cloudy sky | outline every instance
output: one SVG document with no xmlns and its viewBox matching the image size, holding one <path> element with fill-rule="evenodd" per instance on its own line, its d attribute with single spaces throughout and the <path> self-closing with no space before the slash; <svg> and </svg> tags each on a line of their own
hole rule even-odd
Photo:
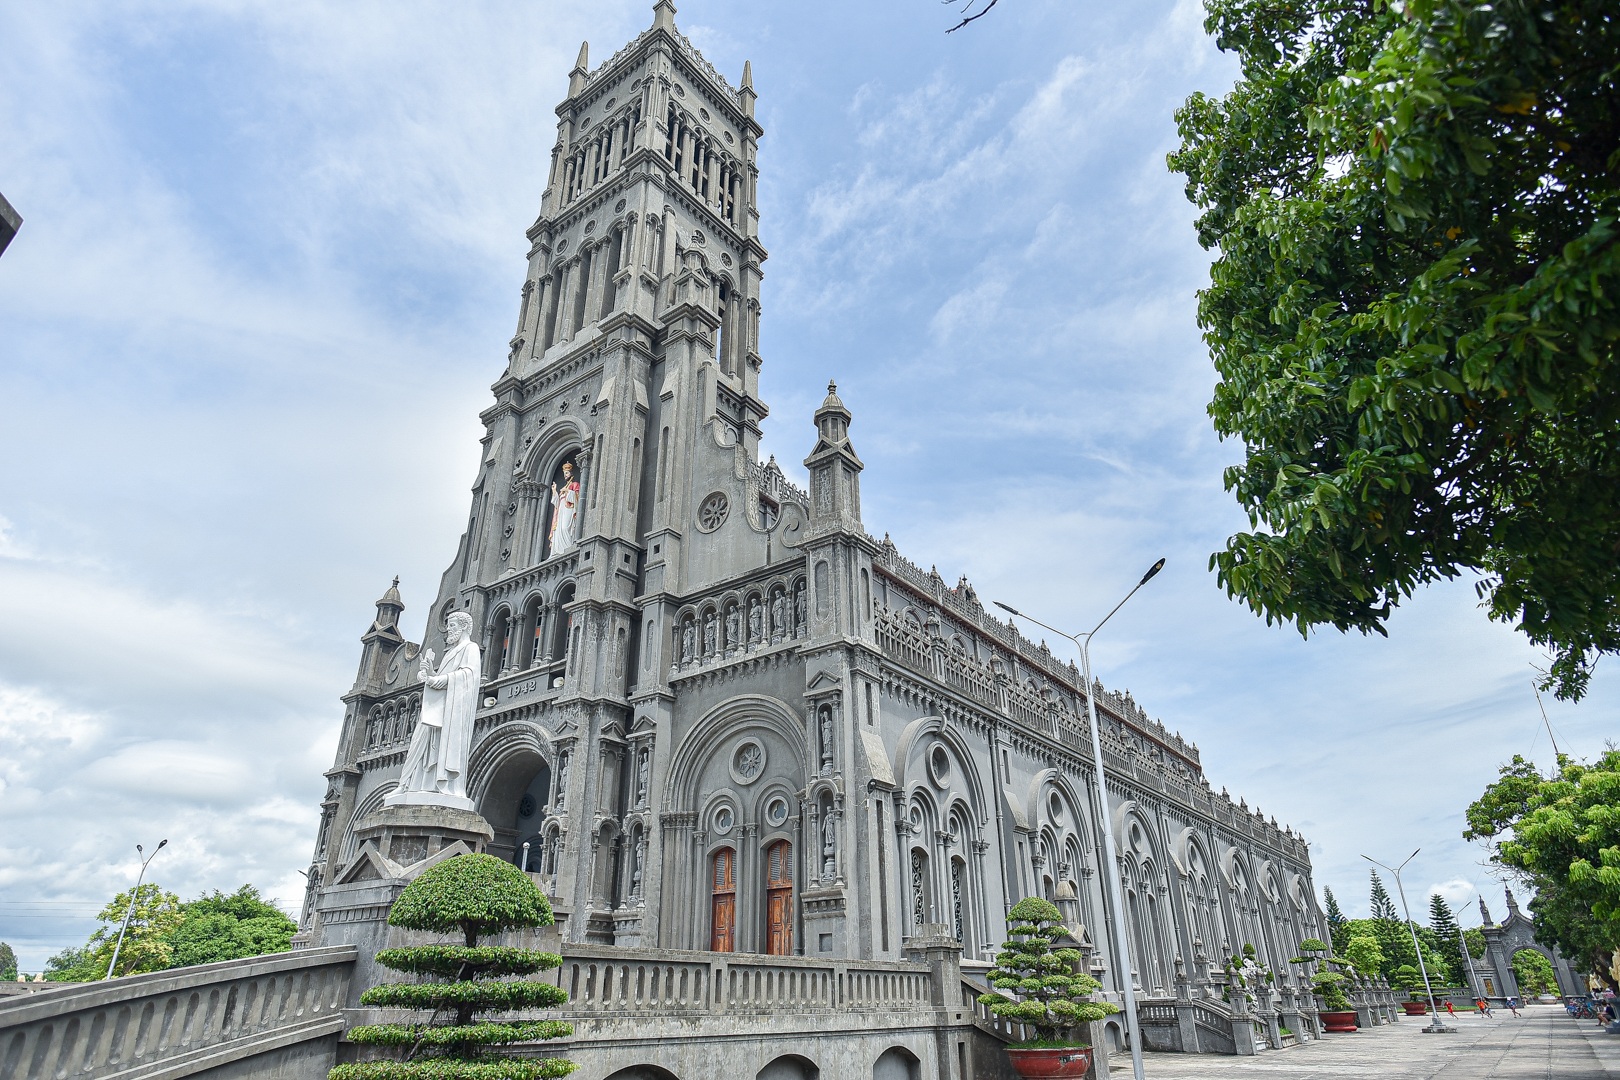
<svg viewBox="0 0 1620 1080">
<path fill-rule="evenodd" d="M 248 883 L 296 904 L 341 711 L 375 599 L 399 573 L 412 637 L 463 524 L 487 386 L 501 371 L 568 70 L 583 38 L 599 63 L 651 21 L 649 0 L 328 4 L 305 0 L 154 0 L 113 5 L 65 2 L 0 7 L 0 188 L 26 219 L 0 267 L 0 928 L 30 971 L 92 928 L 87 916 L 136 875 L 135 844 L 170 839 L 151 875 L 182 896 Z M 1206 559 L 1244 521 L 1219 480 L 1241 448 L 1215 441 L 1204 412 L 1214 377 L 1193 318 L 1209 257 L 1196 246 L 1179 180 L 1164 168 L 1180 100 L 1229 85 L 1235 69 L 1205 38 L 1196 1 L 1009 0 L 968 30 L 946 36 L 955 9 L 929 0 L 803 4 L 682 0 L 678 23 L 733 82 L 751 58 L 765 138 L 761 149 L 767 450 L 794 469 L 812 445 L 809 415 L 835 376 L 865 463 L 866 524 L 924 566 L 1077 631 L 1091 626 L 1159 555 L 1169 565 L 1097 639 L 1097 673 L 1199 744 L 1210 779 L 1310 837 L 1319 877 L 1353 914 L 1366 912 L 1365 853 L 1391 862 L 1422 846 L 1408 880 L 1462 903 L 1484 888 L 1499 915 L 1501 891 L 1461 836 L 1463 809 L 1515 751 L 1552 761 L 1530 683 L 1536 652 L 1477 610 L 1470 582 L 1425 591 L 1399 611 L 1385 640 L 1271 629 L 1217 590 Z M 1590 756 L 1614 728 L 1615 669 L 1602 667 L 1587 703 L 1547 707 L 1564 749 Z"/>
</svg>

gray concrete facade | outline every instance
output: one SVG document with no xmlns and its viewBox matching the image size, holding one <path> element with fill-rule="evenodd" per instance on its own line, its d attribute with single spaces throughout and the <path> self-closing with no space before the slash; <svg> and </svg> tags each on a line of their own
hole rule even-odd
<svg viewBox="0 0 1620 1080">
<path fill-rule="evenodd" d="M 747 66 L 733 88 L 675 28 L 673 5 L 660 0 L 650 28 L 594 69 L 583 46 L 559 118 L 550 176 L 533 226 L 515 333 L 484 422 L 466 530 L 433 599 L 423 643 L 403 638 L 399 589 L 388 588 L 366 635 L 321 813 L 298 944 L 381 945 L 387 903 L 424 859 L 480 848 L 527 866 L 554 902 L 565 947 L 797 956 L 823 963 L 902 962 L 925 927 L 943 925 L 962 948 L 964 973 L 982 972 L 1003 936 L 1004 912 L 1026 894 L 1056 901 L 1112 997 L 1129 976 L 1148 999 L 1214 998 L 1219 964 L 1250 943 L 1293 994 L 1298 942 L 1326 936 L 1304 839 L 1209 786 L 1196 747 L 1147 715 L 1130 694 L 1084 686 L 1076 670 L 986 612 L 965 577 L 953 587 L 866 530 L 850 412 L 831 385 L 808 434 L 807 490 L 759 457 L 759 298 L 765 252 L 758 239 L 755 96 Z M 466 610 L 479 630 L 486 669 L 466 785 L 491 839 L 454 829 L 387 832 L 374 816 L 396 783 L 421 703 L 420 651 L 444 652 L 443 619 Z M 577 543 L 553 552 L 549 528 L 566 462 L 580 482 Z M 1096 696 L 1114 813 L 1101 821 L 1085 721 L 1086 694 Z M 1103 828 L 1113 830 L 1125 883 L 1125 911 L 1109 912 L 1099 864 Z M 1105 923 L 1128 925 L 1134 969 L 1120 972 Z M 952 1075 L 937 1054 L 927 1075 Z"/>
</svg>

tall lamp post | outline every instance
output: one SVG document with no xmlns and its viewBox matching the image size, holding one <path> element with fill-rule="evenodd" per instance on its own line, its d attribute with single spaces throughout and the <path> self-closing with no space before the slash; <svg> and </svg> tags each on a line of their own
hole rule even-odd
<svg viewBox="0 0 1620 1080">
<path fill-rule="evenodd" d="M 113 975 L 118 957 L 138 896 L 138 890 L 144 878 L 144 873 L 148 865 L 156 855 L 167 843 L 166 837 L 157 846 L 152 853 L 143 860 L 136 885 L 132 893 L 109 966 L 105 979 L 110 979 Z M 142 845 L 136 844 L 138 855 L 144 852 Z"/>
<path fill-rule="evenodd" d="M 1414 947 L 1433 1018 L 1431 1024 L 1421 1030 L 1426 1033 L 1451 1033 L 1457 1030 L 1442 1023 L 1422 954 L 1421 947 L 1416 936 L 1400 875 L 1402 870 L 1422 849 L 1417 849 L 1397 867 L 1390 867 L 1367 856 L 1361 856 L 1366 860 L 1389 871 L 1396 881 L 1403 912 Z M 1466 954 L 1466 941 L 1464 947 Z"/>
<path fill-rule="evenodd" d="M 1081 654 L 1091 741 L 1101 815 L 1100 830 L 1103 835 L 1105 854 L 1104 874 L 1109 886 L 1117 967 L 1125 1005 L 1124 1009 L 1131 1048 L 1134 1080 L 1143 1080 L 1144 1073 L 1131 958 L 1111 822 L 1112 812 L 1108 794 L 1095 705 L 1089 648 L 1092 638 L 1133 595 L 1163 568 L 1165 560 L 1161 557 L 1149 569 L 1137 584 L 1091 631 L 1080 635 L 1069 634 L 997 601 L 995 605 L 1014 615 L 1073 642 Z"/>
</svg>

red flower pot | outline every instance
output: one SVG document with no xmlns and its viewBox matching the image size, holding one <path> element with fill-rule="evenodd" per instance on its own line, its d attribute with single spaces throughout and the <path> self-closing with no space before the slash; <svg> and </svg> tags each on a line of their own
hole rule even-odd
<svg viewBox="0 0 1620 1080">
<path fill-rule="evenodd" d="M 1405 1001 L 1401 1003 L 1404 1011 L 1407 1016 L 1420 1017 L 1427 1015 L 1428 1009 L 1428 1003 L 1423 1001 Z"/>
<path fill-rule="evenodd" d="M 1357 1012 L 1353 1011 L 1323 1011 L 1318 1014 L 1326 1032 L 1353 1033 L 1358 1029 L 1357 1018 Z"/>
<path fill-rule="evenodd" d="M 1016 1073 L 1025 1079 L 1056 1077 L 1080 1078 L 1086 1075 L 1092 1064 L 1092 1048 L 1076 1046 L 1074 1047 L 1013 1049 L 1009 1047 L 1006 1052 Z"/>
</svg>

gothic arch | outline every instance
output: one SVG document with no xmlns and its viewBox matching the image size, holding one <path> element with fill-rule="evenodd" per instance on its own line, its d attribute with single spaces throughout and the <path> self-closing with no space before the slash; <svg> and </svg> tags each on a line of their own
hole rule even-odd
<svg viewBox="0 0 1620 1080">
<path fill-rule="evenodd" d="M 469 755 L 468 793 L 476 805 L 481 805 L 489 795 L 492 783 L 503 767 L 517 759 L 530 755 L 540 758 L 555 775 L 557 760 L 549 733 L 539 726 L 527 721 L 512 721 L 495 728 L 474 744 Z"/>
<path fill-rule="evenodd" d="M 911 763 L 914 751 L 925 736 L 936 736 L 948 749 L 954 759 L 952 781 L 944 790 L 956 790 L 955 777 L 960 776 L 976 823 L 981 829 L 987 822 L 988 802 L 977 758 L 960 733 L 949 727 L 942 716 L 926 716 L 913 721 L 904 728 L 895 750 L 894 771 L 897 788 L 908 793 L 931 786 L 926 776 L 913 775 L 918 771 Z M 922 764 L 921 771 L 926 772 L 927 766 Z"/>
<path fill-rule="evenodd" d="M 802 778 L 806 773 L 804 719 L 780 700 L 762 695 L 739 695 L 721 703 L 695 724 L 673 755 L 670 768 L 670 781 L 664 794 L 664 810 L 675 811 L 694 804 L 700 796 L 697 787 L 703 769 L 726 742 L 744 737 L 750 732 L 766 731 L 775 735 L 785 746 L 790 758 L 787 769 L 773 768 L 770 772 L 776 776 L 788 774 Z"/>
<path fill-rule="evenodd" d="M 543 434 L 524 455 L 522 475 L 537 482 L 548 482 L 563 460 L 584 450 L 589 444 L 589 435 L 574 418 L 564 415 L 548 423 Z"/>
</svg>

